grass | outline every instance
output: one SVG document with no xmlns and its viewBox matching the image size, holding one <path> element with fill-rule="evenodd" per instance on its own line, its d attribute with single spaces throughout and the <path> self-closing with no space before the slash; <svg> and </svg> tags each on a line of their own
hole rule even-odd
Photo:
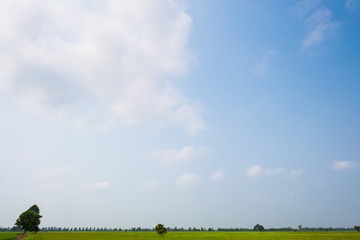
<svg viewBox="0 0 360 240">
<path fill-rule="evenodd" d="M 17 232 L 0 232 L 0 240 L 12 240 L 16 238 L 19 233 Z"/>
<path fill-rule="evenodd" d="M 357 239 L 360 240 L 360 233 L 354 232 L 170 232 L 164 235 L 159 235 L 154 232 L 40 232 L 36 234 L 29 234 L 26 240 L 71 240 L 75 239 L 82 240 L 146 240 L 178 240 L 182 239 L 187 240 L 215 240 L 219 239 L 224 240 L 257 240 L 255 239 L 264 240 L 339 240 L 353 240 Z"/>
</svg>

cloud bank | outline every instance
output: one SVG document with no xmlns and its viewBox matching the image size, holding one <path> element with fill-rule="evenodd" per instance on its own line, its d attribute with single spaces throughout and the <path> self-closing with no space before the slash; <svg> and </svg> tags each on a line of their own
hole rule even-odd
<svg viewBox="0 0 360 240">
<path fill-rule="evenodd" d="M 99 116 L 105 115 L 123 124 L 138 124 L 149 123 L 157 125 L 179 124 L 183 126 L 192 134 L 206 128 L 201 115 L 202 108 L 200 103 L 186 98 L 175 84 L 172 78 L 187 72 L 192 53 L 187 49 L 192 19 L 184 10 L 184 6 L 175 1 L 160 0 L 152 1 L 141 0 L 127 1 L 84 1 L 80 0 L 68 1 L 0 1 L 0 86 L 0 93 L 14 98 L 30 109 L 66 118 L 78 119 L 79 125 L 98 120 Z"/>
</svg>

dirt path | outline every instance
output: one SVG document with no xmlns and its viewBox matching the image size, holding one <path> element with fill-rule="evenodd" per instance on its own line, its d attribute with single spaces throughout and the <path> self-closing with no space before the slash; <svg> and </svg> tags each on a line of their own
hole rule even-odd
<svg viewBox="0 0 360 240">
<path fill-rule="evenodd" d="M 20 240 L 24 238 L 25 238 L 25 234 L 19 234 L 16 238 L 15 240 Z"/>
</svg>

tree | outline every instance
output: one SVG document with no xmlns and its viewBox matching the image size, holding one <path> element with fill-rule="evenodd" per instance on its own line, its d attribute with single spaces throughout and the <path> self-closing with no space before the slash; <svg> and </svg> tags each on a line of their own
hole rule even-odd
<svg viewBox="0 0 360 240">
<path fill-rule="evenodd" d="M 359 232 L 360 232 L 360 226 L 354 226 L 354 229 Z"/>
<path fill-rule="evenodd" d="M 35 232 L 35 233 L 39 231 L 40 218 L 43 217 L 40 215 L 40 211 L 38 206 L 34 204 L 34 205 L 30 207 L 27 211 L 23 212 L 16 221 L 15 225 L 22 229 L 24 232 L 24 234 L 29 231 L 31 232 Z"/>
<path fill-rule="evenodd" d="M 256 231 L 260 231 L 260 232 L 264 230 L 264 227 L 262 225 L 258 224 L 257 223 L 254 227 L 255 232 Z"/>
<path fill-rule="evenodd" d="M 155 227 L 155 229 L 158 234 L 162 234 L 167 233 L 167 229 L 163 226 L 165 225 L 159 224 Z"/>
</svg>

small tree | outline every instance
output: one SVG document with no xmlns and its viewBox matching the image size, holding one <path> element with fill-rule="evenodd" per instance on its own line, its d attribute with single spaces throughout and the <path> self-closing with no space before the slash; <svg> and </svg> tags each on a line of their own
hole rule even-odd
<svg viewBox="0 0 360 240">
<path fill-rule="evenodd" d="M 31 232 L 35 232 L 35 233 L 39 231 L 40 218 L 42 217 L 39 213 L 41 212 L 40 211 L 37 205 L 34 204 L 34 205 L 30 207 L 27 211 L 23 212 L 16 221 L 15 225 L 22 229 L 24 232 L 24 234 L 29 231 Z"/>
<path fill-rule="evenodd" d="M 155 227 L 155 229 L 158 234 L 162 234 L 167 233 L 167 229 L 163 226 L 165 225 L 159 224 Z"/>
<path fill-rule="evenodd" d="M 262 225 L 258 224 L 257 223 L 254 227 L 255 232 L 256 231 L 260 231 L 260 232 L 264 230 L 264 227 Z"/>
<path fill-rule="evenodd" d="M 360 232 L 360 226 L 354 226 L 354 229 L 358 232 Z"/>
</svg>

